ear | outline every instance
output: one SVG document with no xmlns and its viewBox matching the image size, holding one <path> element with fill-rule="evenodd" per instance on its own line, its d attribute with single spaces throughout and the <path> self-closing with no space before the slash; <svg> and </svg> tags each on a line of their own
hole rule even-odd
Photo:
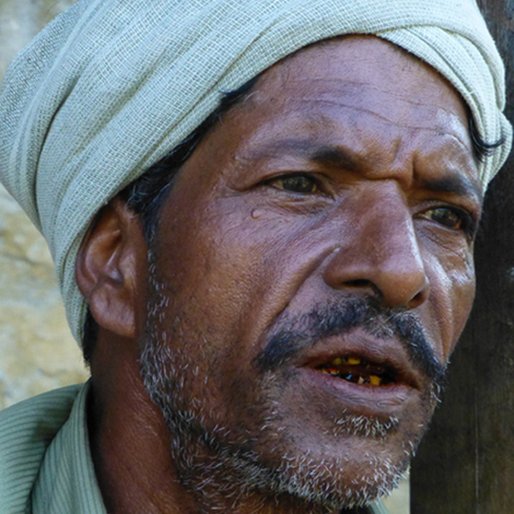
<svg viewBox="0 0 514 514">
<path fill-rule="evenodd" d="M 85 297 L 92 315 L 99 326 L 123 337 L 134 338 L 136 330 L 135 325 L 137 304 L 142 292 L 138 290 L 143 282 L 137 271 L 146 269 L 146 259 L 147 247 L 138 217 L 128 209 L 124 201 L 117 197 L 101 210 L 81 245 L 76 264 L 76 279 L 80 290 Z"/>
</svg>

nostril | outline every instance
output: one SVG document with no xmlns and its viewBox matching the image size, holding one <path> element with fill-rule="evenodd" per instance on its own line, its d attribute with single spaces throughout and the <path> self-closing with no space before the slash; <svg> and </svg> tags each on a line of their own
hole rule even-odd
<svg viewBox="0 0 514 514">
<path fill-rule="evenodd" d="M 383 296 L 383 295 L 379 288 L 371 280 L 365 279 L 354 279 L 350 280 L 344 281 L 343 285 L 347 288 L 354 290 L 354 293 L 361 294 L 365 294 L 375 298 L 379 301 Z"/>
<path fill-rule="evenodd" d="M 363 288 L 364 287 L 374 287 L 371 281 L 364 279 L 355 279 L 357 280 L 352 280 L 346 281 L 346 285 L 353 287 Z"/>
<path fill-rule="evenodd" d="M 408 308 L 412 309 L 417 307 L 424 303 L 428 297 L 429 291 L 429 286 L 428 281 L 425 281 L 424 285 L 423 286 L 412 298 L 409 302 L 408 304 Z"/>
<path fill-rule="evenodd" d="M 424 303 L 428 296 L 429 290 L 429 284 L 425 277 L 422 285 L 417 285 L 412 283 L 406 284 L 405 277 L 398 277 L 394 280 L 390 279 L 389 276 L 382 275 L 381 277 L 377 277 L 377 284 L 372 280 L 359 278 L 344 281 L 343 285 L 348 288 L 356 290 L 355 292 L 366 292 L 378 299 L 386 306 L 392 308 L 399 307 L 413 309 Z"/>
</svg>

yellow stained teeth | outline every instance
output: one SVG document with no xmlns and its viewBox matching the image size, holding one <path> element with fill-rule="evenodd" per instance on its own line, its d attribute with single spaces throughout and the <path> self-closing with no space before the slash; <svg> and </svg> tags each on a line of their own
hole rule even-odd
<svg viewBox="0 0 514 514">
<path fill-rule="evenodd" d="M 380 377 L 376 375 L 370 375 L 369 380 L 371 385 L 376 386 L 380 386 L 382 381 L 381 377 Z"/>
<path fill-rule="evenodd" d="M 322 368 L 321 372 L 332 375 L 336 375 L 338 374 L 338 370 L 334 368 Z"/>
<path fill-rule="evenodd" d="M 344 361 L 343 360 L 341 357 L 336 357 L 338 358 L 333 359 L 332 364 L 336 366 L 338 366 L 342 365 Z"/>
<path fill-rule="evenodd" d="M 347 364 L 352 365 L 357 365 L 361 364 L 361 359 L 357 357 L 348 357 L 347 360 Z"/>
</svg>

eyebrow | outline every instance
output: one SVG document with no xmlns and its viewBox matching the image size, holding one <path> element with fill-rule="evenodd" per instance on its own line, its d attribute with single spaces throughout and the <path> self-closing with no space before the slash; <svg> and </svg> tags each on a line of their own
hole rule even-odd
<svg viewBox="0 0 514 514">
<path fill-rule="evenodd" d="M 259 155 L 278 152 L 282 155 L 289 153 L 302 157 L 321 165 L 345 169 L 350 172 L 359 172 L 365 169 L 365 163 L 350 150 L 342 146 L 326 145 L 321 145 L 311 139 L 291 138 L 272 142 L 259 150 Z M 430 191 L 441 193 L 446 193 L 464 197 L 470 197 L 481 204 L 484 197 L 483 191 L 479 184 L 462 173 L 455 172 L 444 177 L 418 180 L 420 186 Z"/>
<path fill-rule="evenodd" d="M 352 156 L 350 152 L 341 147 L 327 146 L 317 147 L 310 155 L 310 159 L 315 162 L 323 165 L 341 168 L 343 168 L 351 172 L 357 172 L 363 169 L 363 165 L 357 161 L 359 160 Z"/>
<path fill-rule="evenodd" d="M 484 197 L 483 191 L 478 184 L 462 174 L 456 174 L 440 178 L 420 180 L 419 182 L 422 187 L 430 191 L 447 193 L 465 197 L 471 197 L 480 204 L 482 204 Z"/>
<path fill-rule="evenodd" d="M 352 151 L 341 146 L 323 145 L 311 139 L 307 138 L 300 139 L 296 138 L 291 138 L 272 142 L 259 149 L 257 157 L 271 153 L 272 154 L 277 153 L 281 156 L 285 154 L 294 154 L 294 156 L 302 157 L 319 164 L 334 167 L 343 168 L 352 172 L 357 172 L 363 170 L 364 166 L 359 162 L 359 158 L 354 155 Z"/>
<path fill-rule="evenodd" d="M 464 175 L 455 173 L 444 177 L 431 179 L 423 179 L 418 181 L 421 186 L 427 190 L 439 193 L 446 193 L 466 197 L 473 197 L 477 202 L 482 203 L 483 199 L 483 193 L 480 187 L 473 181 Z M 361 164 L 346 151 L 342 148 L 327 146 L 315 151 L 312 155 L 312 160 L 318 163 L 331 166 L 342 167 L 349 171 L 358 171 L 362 168 Z"/>
</svg>

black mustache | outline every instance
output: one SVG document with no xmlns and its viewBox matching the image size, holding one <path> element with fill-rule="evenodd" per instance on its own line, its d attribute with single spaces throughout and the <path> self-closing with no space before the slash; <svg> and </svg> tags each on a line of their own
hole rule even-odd
<svg viewBox="0 0 514 514">
<path fill-rule="evenodd" d="M 345 297 L 334 303 L 319 305 L 309 312 L 300 316 L 279 318 L 273 328 L 264 348 L 256 358 L 255 363 L 261 372 L 272 371 L 293 360 L 302 351 L 331 336 L 343 335 L 358 327 L 375 338 L 385 338 L 396 337 L 404 346 L 412 363 L 430 379 L 437 384 L 442 385 L 446 368 L 438 359 L 434 352 L 421 323 L 415 314 L 401 310 L 384 308 L 374 298 L 364 297 Z"/>
</svg>

